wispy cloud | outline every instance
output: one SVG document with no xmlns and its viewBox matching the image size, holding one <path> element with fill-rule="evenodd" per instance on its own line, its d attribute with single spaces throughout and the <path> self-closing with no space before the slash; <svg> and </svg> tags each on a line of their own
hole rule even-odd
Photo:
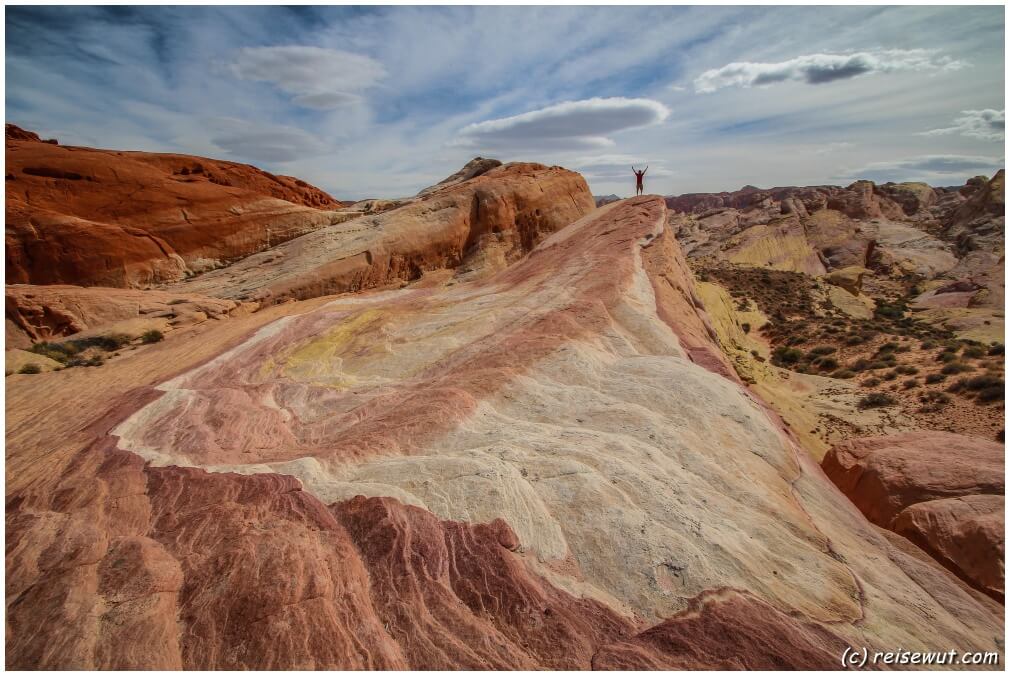
<svg viewBox="0 0 1010 676">
<path fill-rule="evenodd" d="M 961 181 L 975 175 L 990 175 L 1003 166 L 1005 159 L 1001 157 L 947 154 L 917 156 L 894 161 L 874 162 L 857 169 L 842 173 L 838 178 L 851 179 L 867 179 L 877 181 L 932 180 L 957 179 Z"/>
<path fill-rule="evenodd" d="M 459 131 L 459 141 L 466 145 L 491 148 L 503 146 L 534 147 L 550 147 L 568 149 L 594 149 L 611 147 L 615 142 L 606 135 L 624 130 L 661 123 L 669 116 L 669 109 L 661 103 L 650 99 L 614 97 L 565 102 L 509 117 L 484 121 L 468 125 Z"/>
<path fill-rule="evenodd" d="M 987 140 L 1005 140 L 1005 110 L 984 109 L 982 110 L 967 110 L 961 111 L 961 116 L 955 119 L 952 126 L 930 130 L 919 134 L 927 136 L 958 135 Z"/>
<path fill-rule="evenodd" d="M 256 123 L 234 118 L 217 118 L 206 122 L 211 131 L 210 142 L 230 156 L 247 157 L 259 162 L 272 163 L 284 163 L 325 153 L 327 149 L 326 145 L 314 136 L 299 128 L 291 126 Z"/>
<path fill-rule="evenodd" d="M 953 70 L 965 67 L 965 63 L 926 49 L 907 50 L 884 50 L 839 54 L 821 53 L 805 55 L 779 62 L 734 62 L 719 68 L 706 71 L 694 80 L 695 90 L 700 93 L 709 93 L 728 87 L 744 87 L 762 86 L 789 81 L 795 81 L 810 84 L 823 84 L 865 75 L 903 71 Z"/>
<path fill-rule="evenodd" d="M 308 46 L 292 45 L 271 47 L 249 47 L 240 49 L 230 67 L 235 76 L 245 80 L 268 82 L 285 92 L 293 95 L 293 103 L 305 107 L 319 109 L 331 109 L 359 101 L 358 93 L 374 85 L 387 75 L 383 65 L 370 57 L 341 50 Z"/>
<path fill-rule="evenodd" d="M 845 141 L 839 142 L 831 142 L 814 150 L 814 153 L 818 155 L 826 155 L 830 154 L 853 147 L 853 143 Z"/>
</svg>

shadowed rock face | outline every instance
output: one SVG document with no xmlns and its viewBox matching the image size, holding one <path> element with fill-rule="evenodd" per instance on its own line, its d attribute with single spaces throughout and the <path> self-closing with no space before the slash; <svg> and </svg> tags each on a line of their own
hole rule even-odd
<svg viewBox="0 0 1010 676">
<path fill-rule="evenodd" d="M 976 438 L 940 432 L 910 432 L 897 435 L 854 439 L 835 446 L 825 455 L 822 464 L 826 474 L 872 522 L 906 536 L 945 565 L 981 590 L 1002 601 L 1004 585 L 1004 448 L 1001 444 Z"/>
<path fill-rule="evenodd" d="M 113 151 L 63 146 L 40 142 L 35 135 L 8 125 L 6 140 L 6 271 L 8 283 L 101 285 L 115 287 L 145 287 L 220 265 L 333 222 L 340 203 L 324 192 L 296 178 L 272 175 L 249 165 L 181 155 Z"/>
<path fill-rule="evenodd" d="M 101 367 L 7 379 L 7 662 L 10 667 L 209 668 L 575 668 L 633 666 L 819 667 L 831 663 L 841 645 L 1001 651 L 1002 609 L 896 536 L 876 529 L 841 495 L 765 406 L 732 377 L 657 196 L 606 205 L 547 237 L 517 263 L 489 277 L 269 306 L 252 315 L 194 325 L 187 341 L 170 338 Z"/>
</svg>

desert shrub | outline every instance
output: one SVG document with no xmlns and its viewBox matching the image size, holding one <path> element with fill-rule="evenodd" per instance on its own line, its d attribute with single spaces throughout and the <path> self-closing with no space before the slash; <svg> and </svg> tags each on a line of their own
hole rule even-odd
<svg viewBox="0 0 1010 676">
<path fill-rule="evenodd" d="M 974 346 L 974 345 L 965 348 L 962 353 L 963 357 L 968 358 L 977 359 L 982 357 L 986 355 L 986 350 L 981 346 Z"/>
<path fill-rule="evenodd" d="M 773 362 L 784 364 L 796 364 L 803 356 L 803 352 L 797 349 L 788 347 L 777 347 L 773 353 Z"/>
<path fill-rule="evenodd" d="M 1004 345 L 999 343 L 990 346 L 987 353 L 990 356 L 1004 355 Z"/>
<path fill-rule="evenodd" d="M 904 389 L 911 389 L 919 387 L 919 382 L 915 378 L 911 378 L 904 381 L 902 385 Z"/>
<path fill-rule="evenodd" d="M 863 338 L 857 334 L 853 334 L 846 337 L 845 342 L 847 345 L 852 346 L 860 344 L 865 342 Z"/>
<path fill-rule="evenodd" d="M 875 408 L 893 406 L 896 402 L 893 396 L 880 392 L 873 392 L 861 398 L 858 404 L 859 408 L 865 409 L 868 408 Z"/>
<path fill-rule="evenodd" d="M 976 401 L 981 402 L 1002 401 L 1005 397 L 1005 386 L 1001 384 L 1002 385 L 984 388 L 978 393 Z"/>
<path fill-rule="evenodd" d="M 882 354 L 888 352 L 893 352 L 899 347 L 898 343 L 894 342 L 887 342 L 880 346 L 877 351 L 878 354 Z"/>
<path fill-rule="evenodd" d="M 874 387 L 880 384 L 880 378 L 872 377 L 867 379 L 863 380 L 861 384 L 866 387 Z"/>
<path fill-rule="evenodd" d="M 818 356 L 828 355 L 836 352 L 836 348 L 832 346 L 825 345 L 821 345 L 813 348 L 809 351 L 809 355 Z"/>
<path fill-rule="evenodd" d="M 875 360 L 870 362 L 866 369 L 871 370 L 876 370 L 888 368 L 890 365 L 887 361 L 879 360 Z"/>
<path fill-rule="evenodd" d="M 952 362 L 947 364 L 941 369 L 941 373 L 947 375 L 951 375 L 965 372 L 973 370 L 971 366 L 962 362 Z"/>
<path fill-rule="evenodd" d="M 25 363 L 18 371 L 19 374 L 36 374 L 41 373 L 42 369 L 38 364 L 34 363 Z"/>
<path fill-rule="evenodd" d="M 913 375 L 917 374 L 920 370 L 916 367 L 911 365 L 900 365 L 893 368 L 896 373 L 907 375 Z"/>
<path fill-rule="evenodd" d="M 851 364 L 850 368 L 855 371 L 862 371 L 867 370 L 869 365 L 869 361 L 864 358 L 860 358 Z"/>
<path fill-rule="evenodd" d="M 1003 387 L 1005 386 L 1003 379 L 992 375 L 983 375 L 969 378 L 964 385 L 969 389 L 974 390 L 980 390 L 996 386 Z"/>
<path fill-rule="evenodd" d="M 749 323 L 745 322 L 741 324 L 741 327 L 745 334 L 749 334 L 751 330 L 751 326 Z"/>
<path fill-rule="evenodd" d="M 963 391 L 966 387 L 967 382 L 967 378 L 962 377 L 951 383 L 946 388 L 948 392 L 957 393 Z"/>
<path fill-rule="evenodd" d="M 926 376 L 925 381 L 926 384 L 933 384 L 944 381 L 947 376 L 941 373 L 933 373 Z"/>
<path fill-rule="evenodd" d="M 931 349 L 935 347 L 935 343 L 929 340 L 925 340 L 920 345 L 920 349 L 927 350 Z"/>
<path fill-rule="evenodd" d="M 900 304 L 882 302 L 878 300 L 874 312 L 874 316 L 889 319 L 901 319 L 904 315 L 904 307 Z"/>
<path fill-rule="evenodd" d="M 938 355 L 937 360 L 938 362 L 949 363 L 958 360 L 958 356 L 956 353 L 948 352 L 942 352 Z"/>
<path fill-rule="evenodd" d="M 882 378 L 886 381 L 891 381 L 896 379 L 898 374 L 893 370 L 883 374 Z"/>
<path fill-rule="evenodd" d="M 849 369 L 840 369 L 832 373 L 831 377 L 842 379 L 851 379 L 856 375 L 855 372 Z"/>
<path fill-rule="evenodd" d="M 155 329 L 151 329 L 142 334 L 141 339 L 144 344 L 149 344 L 153 343 L 160 342 L 164 337 L 161 331 Z"/>
<path fill-rule="evenodd" d="M 839 365 L 836 359 L 832 357 L 822 357 L 815 360 L 814 364 L 822 370 L 832 370 L 837 369 Z"/>
<path fill-rule="evenodd" d="M 919 397 L 920 401 L 927 402 L 931 402 L 948 403 L 951 399 L 949 395 L 943 392 L 935 391 L 927 391 Z"/>
</svg>

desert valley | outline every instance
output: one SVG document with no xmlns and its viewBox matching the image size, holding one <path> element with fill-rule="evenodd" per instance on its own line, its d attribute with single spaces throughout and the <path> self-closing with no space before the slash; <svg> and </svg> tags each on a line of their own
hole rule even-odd
<svg viewBox="0 0 1010 676">
<path fill-rule="evenodd" d="M 408 197 L 349 201 L 294 177 L 207 157 L 73 146 L 6 124 L 6 667 L 25 669 L 837 669 L 845 650 L 974 651 L 1004 657 L 1004 172 L 949 186 L 891 182 L 742 189 L 734 192 L 595 198 L 581 173 L 557 166 L 476 157 L 448 178 Z"/>
</svg>

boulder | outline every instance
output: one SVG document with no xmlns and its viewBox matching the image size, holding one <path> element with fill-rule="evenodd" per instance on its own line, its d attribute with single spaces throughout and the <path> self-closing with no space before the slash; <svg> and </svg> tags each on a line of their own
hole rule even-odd
<svg viewBox="0 0 1010 676">
<path fill-rule="evenodd" d="M 894 531 L 906 537 L 964 579 L 1002 603 L 1004 598 L 1005 520 L 1005 499 L 1003 495 L 981 494 L 941 499 L 918 503 L 907 507 L 898 514 L 893 523 Z"/>
<path fill-rule="evenodd" d="M 833 447 L 823 458 L 822 467 L 827 475 L 873 523 L 891 529 L 895 518 L 903 510 L 912 505 L 939 499 L 982 494 L 1004 494 L 1004 448 L 1001 444 L 983 439 L 936 431 L 914 431 L 892 435 L 851 439 Z"/>
</svg>

